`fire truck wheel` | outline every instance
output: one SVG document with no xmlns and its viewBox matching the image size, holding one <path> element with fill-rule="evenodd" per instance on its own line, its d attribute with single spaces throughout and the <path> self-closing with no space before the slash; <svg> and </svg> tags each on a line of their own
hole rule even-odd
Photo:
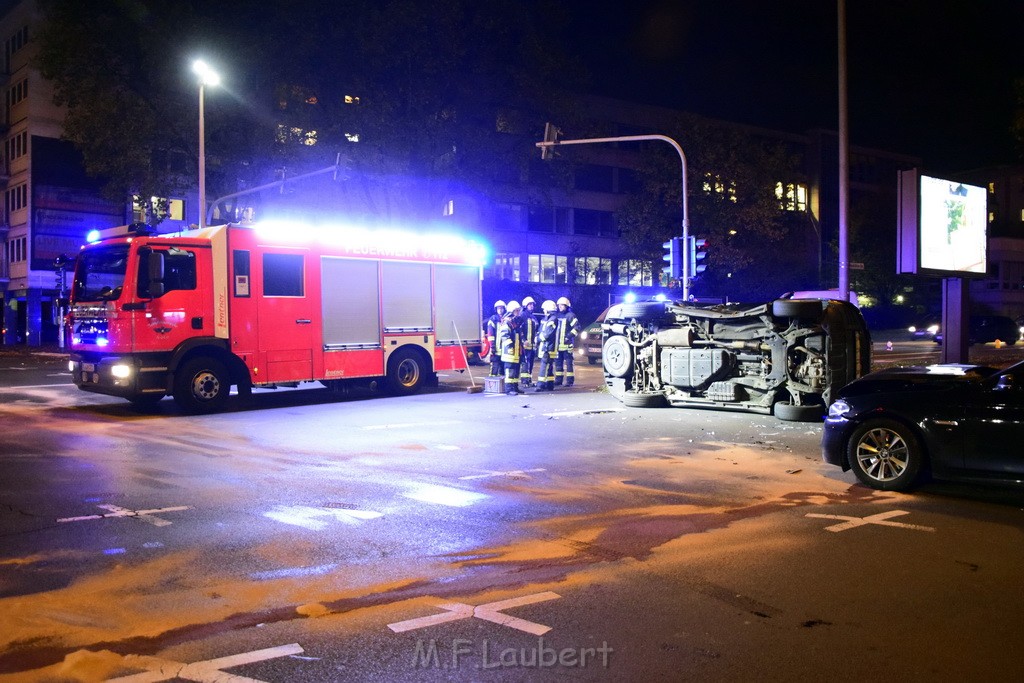
<svg viewBox="0 0 1024 683">
<path fill-rule="evenodd" d="M 223 364 L 213 358 L 199 357 L 188 361 L 178 369 L 175 379 L 174 399 L 183 410 L 192 414 L 216 412 L 223 409 L 228 399 L 230 388 L 227 372 Z"/>
<path fill-rule="evenodd" d="M 416 393 L 422 385 L 427 370 L 421 355 L 409 349 L 400 349 L 389 359 L 387 380 L 389 389 L 392 393 L 400 395 Z"/>
</svg>

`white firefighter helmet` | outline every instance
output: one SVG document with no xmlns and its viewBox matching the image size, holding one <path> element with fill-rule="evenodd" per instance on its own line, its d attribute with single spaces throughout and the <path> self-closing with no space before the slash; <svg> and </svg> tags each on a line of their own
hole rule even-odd
<svg viewBox="0 0 1024 683">
<path fill-rule="evenodd" d="M 569 299 L 568 298 L 563 296 L 558 299 L 557 302 L 558 305 L 564 305 L 567 307 L 571 307 L 571 303 Z"/>
<path fill-rule="evenodd" d="M 508 302 L 507 309 L 508 313 L 513 313 L 516 311 L 521 310 L 521 305 L 516 301 L 513 300 Z"/>
<path fill-rule="evenodd" d="M 522 304 L 524 308 L 528 305 L 531 304 L 535 304 L 535 300 L 532 297 L 528 296 L 523 299 Z"/>
<path fill-rule="evenodd" d="M 556 309 L 556 305 L 554 301 L 550 300 L 546 300 L 541 304 L 542 311 L 546 314 L 554 312 Z"/>
<path fill-rule="evenodd" d="M 506 304 L 504 300 L 499 300 L 495 302 L 494 307 L 496 309 L 500 307 L 501 308 L 506 308 Z"/>
</svg>

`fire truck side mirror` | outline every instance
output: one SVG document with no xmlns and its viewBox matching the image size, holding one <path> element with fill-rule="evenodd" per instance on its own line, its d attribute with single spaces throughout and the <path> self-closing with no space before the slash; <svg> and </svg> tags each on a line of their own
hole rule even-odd
<svg viewBox="0 0 1024 683">
<path fill-rule="evenodd" d="M 140 274 L 146 276 L 146 280 L 140 279 L 138 289 L 140 298 L 158 298 L 164 294 L 164 278 L 165 256 L 163 251 L 155 251 L 149 247 L 140 247 L 139 254 L 141 263 Z"/>
</svg>

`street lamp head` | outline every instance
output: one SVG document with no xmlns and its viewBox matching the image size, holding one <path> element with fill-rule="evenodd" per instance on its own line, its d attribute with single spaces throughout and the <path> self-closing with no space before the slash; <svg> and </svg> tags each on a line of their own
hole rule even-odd
<svg viewBox="0 0 1024 683">
<path fill-rule="evenodd" d="M 220 82 L 220 76 L 207 64 L 202 60 L 196 60 L 193 64 L 193 71 L 200 76 L 201 82 L 203 85 L 210 86 L 217 86 Z"/>
</svg>

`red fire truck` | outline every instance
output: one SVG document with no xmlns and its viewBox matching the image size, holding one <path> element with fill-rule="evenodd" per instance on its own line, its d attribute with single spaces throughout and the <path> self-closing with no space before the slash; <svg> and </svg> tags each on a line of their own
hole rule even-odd
<svg viewBox="0 0 1024 683">
<path fill-rule="evenodd" d="M 308 224 L 226 225 L 159 236 L 142 224 L 110 229 L 82 249 L 77 259 L 68 321 L 73 381 L 82 390 L 121 397 L 144 409 L 170 394 L 187 413 L 215 412 L 225 407 L 232 384 L 245 396 L 255 387 L 293 386 L 314 381 L 339 390 L 351 382 L 380 380 L 394 394 L 414 393 L 438 371 L 465 368 L 464 346 L 480 344 L 482 244 L 459 237 L 312 225 Z"/>
</svg>

